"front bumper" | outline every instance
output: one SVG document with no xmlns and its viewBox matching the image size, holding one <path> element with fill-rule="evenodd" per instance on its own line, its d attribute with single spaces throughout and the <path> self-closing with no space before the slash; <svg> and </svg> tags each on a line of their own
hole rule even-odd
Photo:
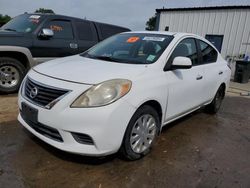
<svg viewBox="0 0 250 188">
<path fill-rule="evenodd" d="M 97 156 L 102 156 L 114 153 L 118 151 L 121 145 L 125 131 L 130 120 L 136 109 L 122 98 L 114 103 L 106 106 L 94 108 L 69 108 L 70 104 L 84 91 L 90 87 L 86 85 L 66 82 L 47 77 L 31 71 L 28 76 L 37 81 L 43 80 L 43 84 L 45 84 L 56 87 L 65 86 L 61 87 L 72 91 L 58 102 L 52 109 L 46 109 L 38 106 L 25 99 L 20 92 L 18 102 L 20 110 L 22 110 L 22 103 L 28 104 L 29 106 L 38 110 L 38 122 L 42 124 L 57 130 L 62 138 L 63 142 L 59 142 L 45 136 L 37 131 L 23 119 L 23 118 L 19 113 L 18 119 L 21 124 L 33 134 L 45 142 L 61 150 L 82 155 Z M 93 139 L 94 145 L 78 143 L 71 133 L 80 133 L 88 135 Z"/>
</svg>

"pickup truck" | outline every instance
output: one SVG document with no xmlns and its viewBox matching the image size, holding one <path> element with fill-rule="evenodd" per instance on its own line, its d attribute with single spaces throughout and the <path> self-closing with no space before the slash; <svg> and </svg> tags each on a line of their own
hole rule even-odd
<svg viewBox="0 0 250 188">
<path fill-rule="evenodd" d="M 130 31 L 129 29 L 123 27 L 102 23 L 76 18 L 61 15 L 51 14 L 31 14 L 25 13 L 14 18 L 0 28 L 0 94 L 6 94 L 16 92 L 19 88 L 22 81 L 28 70 L 35 65 L 53 59 L 77 54 L 85 51 L 99 42 L 110 36 L 123 32 Z"/>
</svg>

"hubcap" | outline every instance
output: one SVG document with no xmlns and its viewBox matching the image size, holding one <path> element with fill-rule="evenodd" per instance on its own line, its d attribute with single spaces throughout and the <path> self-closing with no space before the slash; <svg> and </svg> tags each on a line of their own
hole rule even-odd
<svg viewBox="0 0 250 188">
<path fill-rule="evenodd" d="M 5 66 L 0 67 L 0 86 L 5 88 L 9 88 L 13 87 L 17 85 L 20 78 L 20 75 L 18 71 L 15 67 L 7 65 Z"/>
<path fill-rule="evenodd" d="M 132 149 L 135 153 L 141 153 L 148 149 L 151 145 L 155 137 L 157 128 L 155 118 L 151 115 L 147 114 L 140 117 L 133 126 L 130 138 L 130 145 Z"/>
</svg>

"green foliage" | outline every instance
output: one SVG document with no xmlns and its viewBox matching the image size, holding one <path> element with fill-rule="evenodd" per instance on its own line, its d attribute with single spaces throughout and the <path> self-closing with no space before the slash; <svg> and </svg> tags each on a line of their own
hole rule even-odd
<svg viewBox="0 0 250 188">
<path fill-rule="evenodd" d="M 155 15 L 150 18 L 149 19 L 146 23 L 146 28 L 144 29 L 151 31 L 155 30 L 157 17 L 157 16 L 156 12 Z"/>
<path fill-rule="evenodd" d="M 6 23 L 11 20 L 11 17 L 7 15 L 4 15 L 0 14 L 0 26 Z"/>
<path fill-rule="evenodd" d="M 50 13 L 54 14 L 54 11 L 52 9 L 40 8 L 36 10 L 35 13 Z"/>
</svg>

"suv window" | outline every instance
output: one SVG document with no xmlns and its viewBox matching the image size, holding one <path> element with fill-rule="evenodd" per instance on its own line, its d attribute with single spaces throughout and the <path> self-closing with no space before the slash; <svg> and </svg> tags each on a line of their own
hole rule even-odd
<svg viewBox="0 0 250 188">
<path fill-rule="evenodd" d="M 198 63 L 198 56 L 196 44 L 195 39 L 191 38 L 187 38 L 187 39 L 182 40 L 177 46 L 173 52 L 170 58 L 171 61 L 173 61 L 175 57 L 179 57 L 179 56 L 183 57 L 187 57 L 191 59 L 193 65 L 197 65 Z"/>
<path fill-rule="evenodd" d="M 77 23 L 76 21 L 76 26 L 79 39 L 81 40 L 92 41 L 96 41 L 96 39 L 95 35 L 92 34 L 95 34 L 95 31 L 92 30 L 91 23 L 87 21 L 78 21 Z"/>
<path fill-rule="evenodd" d="M 216 50 L 211 46 L 205 42 L 200 40 L 198 41 L 201 51 L 201 55 L 203 60 L 202 61 L 203 64 L 209 63 L 213 63 L 217 61 L 218 54 Z"/>
<path fill-rule="evenodd" d="M 106 24 L 99 24 L 99 26 L 101 33 L 103 39 L 105 39 L 115 34 L 127 31 L 126 29 L 119 27 Z"/>
<path fill-rule="evenodd" d="M 52 29 L 54 33 L 54 37 L 52 38 L 61 39 L 73 39 L 74 37 L 73 38 L 73 33 L 72 26 L 70 21 L 58 20 L 54 20 L 50 21 L 50 22 L 46 24 L 46 27 Z"/>
</svg>

